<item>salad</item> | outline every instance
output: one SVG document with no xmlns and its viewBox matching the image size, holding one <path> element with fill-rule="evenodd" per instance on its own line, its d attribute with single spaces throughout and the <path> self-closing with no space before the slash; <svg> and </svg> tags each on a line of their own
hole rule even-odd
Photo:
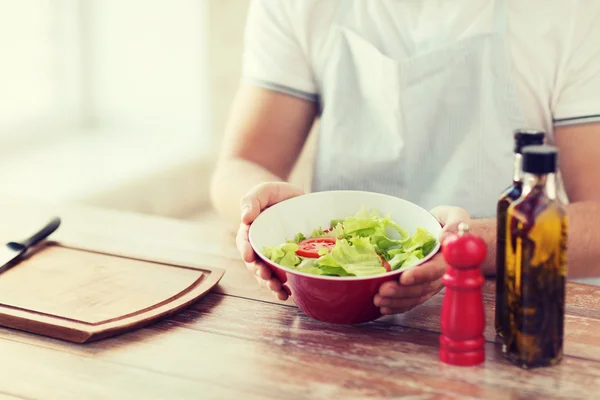
<svg viewBox="0 0 600 400">
<path fill-rule="evenodd" d="M 419 262 L 433 250 L 437 242 L 431 233 L 420 227 L 412 236 L 388 216 L 383 218 L 376 210 L 368 211 L 363 208 L 354 215 L 341 220 L 332 220 L 327 228 L 317 227 L 307 238 L 302 232 L 280 245 L 263 248 L 263 254 L 273 262 L 309 274 L 345 277 L 374 275 L 409 267 Z"/>
</svg>

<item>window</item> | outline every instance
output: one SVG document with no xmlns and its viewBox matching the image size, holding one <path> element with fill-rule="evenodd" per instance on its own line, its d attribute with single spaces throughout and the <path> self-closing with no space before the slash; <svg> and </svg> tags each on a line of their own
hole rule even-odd
<svg viewBox="0 0 600 400">
<path fill-rule="evenodd" d="M 33 0 L 23 0 L 17 1 L 3 0 L 0 4 L 0 48 L 3 52 L 2 63 L 0 67 L 0 144 L 26 139 L 31 139 L 30 135 L 51 131 L 64 131 L 80 122 L 81 114 L 81 98 L 78 60 L 79 56 L 76 43 L 77 5 L 75 1 Z"/>
<path fill-rule="evenodd" d="M 204 6 L 205 1 L 191 0 L 95 0 L 88 11 L 91 29 L 89 40 L 92 49 L 89 53 L 92 77 L 90 90 L 93 94 L 93 117 L 97 124 L 131 130 L 147 135 L 151 132 L 158 134 L 205 136 L 204 125 L 208 123 L 206 109 L 206 73 Z"/>
<path fill-rule="evenodd" d="M 42 198 L 51 201 L 84 201 L 101 198 L 111 203 L 110 195 L 128 204 L 156 201 L 160 196 L 191 201 L 202 194 L 207 178 L 198 173 L 199 166 L 209 165 L 217 141 L 212 133 L 208 68 L 208 0 L 0 0 L 0 48 L 3 52 L 0 67 L 0 179 L 3 183 L 0 194 Z M 143 192 L 140 185 L 155 190 Z"/>
<path fill-rule="evenodd" d="M 205 146 L 210 143 L 206 59 L 206 0 L 18 0 L 1 0 L 0 5 L 0 47 L 3 51 L 3 64 L 0 69 L 0 142 L 31 141 L 33 135 L 48 137 L 94 131 L 161 139 L 172 138 L 186 139 Z"/>
</svg>

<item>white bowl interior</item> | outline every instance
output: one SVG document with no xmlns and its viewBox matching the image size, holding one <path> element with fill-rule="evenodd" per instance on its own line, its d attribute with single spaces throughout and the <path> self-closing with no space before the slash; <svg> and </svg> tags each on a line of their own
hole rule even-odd
<svg viewBox="0 0 600 400">
<path fill-rule="evenodd" d="M 341 219 L 354 215 L 363 207 L 368 210 L 376 209 L 382 217 L 390 215 L 392 219 L 412 235 L 420 227 L 428 230 L 437 239 L 441 232 L 441 226 L 433 215 L 421 207 L 408 201 L 392 196 L 370 192 L 356 191 L 326 191 L 312 193 L 290 199 L 270 207 L 263 211 L 250 227 L 249 238 L 252 246 L 262 259 L 266 258 L 259 252 L 266 246 L 274 246 L 282 244 L 288 239 L 293 239 L 300 231 L 308 237 L 314 229 L 320 226 L 326 229 L 332 219 Z M 439 241 L 433 250 L 422 262 L 434 255 L 439 249 Z"/>
</svg>

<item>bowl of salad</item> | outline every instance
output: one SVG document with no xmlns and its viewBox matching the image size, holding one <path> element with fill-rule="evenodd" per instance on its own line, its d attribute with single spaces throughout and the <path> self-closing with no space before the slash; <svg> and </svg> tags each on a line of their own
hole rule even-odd
<svg viewBox="0 0 600 400">
<path fill-rule="evenodd" d="M 290 288 L 292 297 L 299 308 L 310 317 L 325 322 L 337 324 L 358 324 L 373 321 L 382 316 L 374 303 L 374 297 L 382 283 L 398 279 L 403 272 L 412 268 L 417 268 L 440 250 L 439 237 L 442 227 L 432 214 L 418 205 L 394 196 L 362 191 L 343 190 L 310 193 L 281 202 L 264 210 L 252 224 L 249 231 L 249 240 L 255 252 L 272 270 L 277 277 Z"/>
</svg>

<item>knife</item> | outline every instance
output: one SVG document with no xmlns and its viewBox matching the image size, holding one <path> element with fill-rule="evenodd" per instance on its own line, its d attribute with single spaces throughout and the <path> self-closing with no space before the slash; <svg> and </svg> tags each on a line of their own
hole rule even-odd
<svg viewBox="0 0 600 400">
<path fill-rule="evenodd" d="M 15 241 L 7 243 L 6 245 L 0 248 L 0 273 L 3 272 L 17 261 L 30 249 L 53 233 L 59 226 L 61 222 L 60 218 L 56 217 L 51 220 L 40 230 L 30 237 L 20 241 Z"/>
</svg>

